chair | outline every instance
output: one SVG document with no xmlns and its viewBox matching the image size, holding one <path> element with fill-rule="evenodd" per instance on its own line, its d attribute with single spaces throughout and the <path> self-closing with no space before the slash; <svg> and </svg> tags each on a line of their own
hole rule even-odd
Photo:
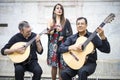
<svg viewBox="0 0 120 80">
<path fill-rule="evenodd" d="M 28 71 L 27 71 L 24 73 L 28 76 L 29 76 L 30 79 L 28 80 L 32 80 L 33 73 L 32 73 Z"/>
<path fill-rule="evenodd" d="M 75 76 L 71 78 L 73 79 L 71 80 L 76 80 L 76 76 Z"/>
</svg>

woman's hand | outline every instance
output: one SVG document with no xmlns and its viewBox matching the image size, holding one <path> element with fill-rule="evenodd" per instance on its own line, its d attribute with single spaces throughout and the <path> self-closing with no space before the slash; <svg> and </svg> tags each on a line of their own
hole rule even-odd
<svg viewBox="0 0 120 80">
<path fill-rule="evenodd" d="M 62 41 L 64 37 L 62 36 L 60 36 L 59 39 L 59 41 Z"/>
<path fill-rule="evenodd" d="M 62 27 L 58 25 L 56 28 L 56 31 L 60 32 L 61 30 L 62 32 Z"/>
</svg>

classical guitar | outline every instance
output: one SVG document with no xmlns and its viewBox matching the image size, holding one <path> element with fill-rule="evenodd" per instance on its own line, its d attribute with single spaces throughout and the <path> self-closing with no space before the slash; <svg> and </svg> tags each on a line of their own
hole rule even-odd
<svg viewBox="0 0 120 80">
<path fill-rule="evenodd" d="M 86 56 L 94 51 L 94 46 L 92 42 L 91 41 L 97 34 L 96 30 L 87 38 L 83 36 L 77 38 L 79 39 L 77 39 L 75 44 L 72 45 L 77 46 L 78 46 L 82 44 L 82 51 L 81 52 L 79 51 L 72 50 L 68 52 L 63 53 L 63 58 L 66 64 L 71 68 L 76 70 L 81 68 L 84 64 L 86 60 Z M 103 27 L 106 23 L 110 23 L 114 18 L 115 16 L 112 12 L 110 15 L 106 17 L 104 21 L 100 24 L 100 27 Z"/>
<path fill-rule="evenodd" d="M 15 63 L 19 63 L 23 62 L 29 57 L 30 53 L 30 46 L 33 42 L 35 40 L 36 36 L 34 37 L 28 42 L 18 42 L 12 45 L 10 49 L 18 48 L 23 47 L 27 48 L 26 49 L 24 53 L 22 54 L 20 54 L 16 52 L 9 54 L 8 56 L 11 60 L 12 61 Z M 42 36 L 40 35 L 44 34 L 48 33 L 48 29 L 45 29 L 38 35 Z"/>
</svg>

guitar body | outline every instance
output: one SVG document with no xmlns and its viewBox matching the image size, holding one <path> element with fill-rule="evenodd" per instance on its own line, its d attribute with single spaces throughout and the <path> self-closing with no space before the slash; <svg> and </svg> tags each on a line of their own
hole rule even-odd
<svg viewBox="0 0 120 80">
<path fill-rule="evenodd" d="M 15 52 L 8 55 L 9 58 L 15 63 L 20 63 L 24 61 L 29 57 L 30 51 L 30 46 L 28 46 L 23 54 L 20 54 Z M 20 48 L 21 47 L 27 44 L 25 43 L 27 42 L 18 42 L 14 44 L 10 49 Z"/>
<path fill-rule="evenodd" d="M 15 52 L 8 55 L 8 56 L 11 60 L 12 61 L 15 63 L 19 63 L 23 62 L 28 59 L 28 58 L 30 54 L 30 46 L 33 42 L 34 40 L 35 42 L 36 37 L 37 36 L 33 37 L 29 42 L 18 42 L 12 45 L 10 49 L 20 48 L 24 46 L 25 46 L 26 49 L 24 53 L 22 54 Z M 39 35 L 41 36 L 42 34 L 46 34 L 48 31 L 48 29 L 44 29 Z"/>
<path fill-rule="evenodd" d="M 80 69 L 84 64 L 86 60 L 86 56 L 89 54 L 94 50 L 94 46 L 92 42 L 89 42 L 88 44 L 82 52 L 81 51 L 75 51 L 75 50 L 72 50 L 71 52 L 66 52 L 66 53 L 63 53 L 63 58 L 65 62 L 70 68 L 77 70 L 77 69 Z M 83 37 L 83 36 L 80 37 L 76 40 L 76 43 L 74 44 L 74 46 L 78 46 L 79 44 L 83 44 L 87 39 L 86 37 Z M 75 55 L 73 56 L 70 53 L 72 53 L 72 54 Z M 75 57 L 76 57 L 78 60 L 75 59 Z M 74 56 L 76 56 L 74 57 Z"/>
</svg>

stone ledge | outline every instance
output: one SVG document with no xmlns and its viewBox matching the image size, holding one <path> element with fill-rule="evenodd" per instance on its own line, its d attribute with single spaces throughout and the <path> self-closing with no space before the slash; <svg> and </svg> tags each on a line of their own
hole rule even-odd
<svg viewBox="0 0 120 80">
<path fill-rule="evenodd" d="M 12 76 L 0 76 L 0 80 L 14 80 L 14 77 Z M 120 80 L 120 79 L 112 79 L 108 78 L 110 79 L 106 79 L 94 78 L 88 78 L 88 80 Z M 52 80 L 51 77 L 42 77 L 41 80 Z M 25 77 L 24 80 L 30 80 L 31 77 Z M 55 80 L 60 80 L 58 78 Z"/>
<path fill-rule="evenodd" d="M 95 79 L 93 78 L 104 79 L 120 79 L 120 60 L 98 60 L 97 63 L 97 67 L 95 73 L 88 77 L 93 79 Z M 13 68 L 14 70 L 12 63 L 9 59 L 6 58 L 4 61 L 4 59 L 0 59 L 1 67 L 0 72 L 0 76 L 6 76 L 11 77 L 9 76 L 13 77 L 14 76 L 14 72 Z M 42 76 L 43 77 L 50 77 L 50 67 L 49 67 L 45 64 L 45 60 L 40 60 L 41 68 L 42 66 L 43 70 L 45 70 Z M 30 75 L 31 74 L 27 73 L 26 72 L 25 77 L 29 77 Z M 46 66 L 46 68 L 43 67 Z"/>
<path fill-rule="evenodd" d="M 61 0 L 57 1 L 59 0 L 0 0 L 0 3 L 14 3 L 19 2 L 17 3 L 22 2 L 22 3 L 27 2 L 120 2 L 120 0 L 75 0 L 77 1 L 73 0 L 63 0 L 65 1 Z"/>
</svg>

